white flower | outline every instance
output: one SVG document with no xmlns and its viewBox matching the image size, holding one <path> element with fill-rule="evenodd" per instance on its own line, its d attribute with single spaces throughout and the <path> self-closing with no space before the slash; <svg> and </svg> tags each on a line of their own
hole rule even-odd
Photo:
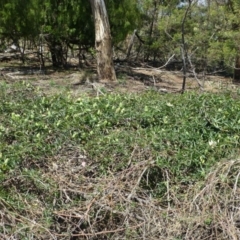
<svg viewBox="0 0 240 240">
<path fill-rule="evenodd" d="M 167 102 L 166 105 L 170 107 L 171 107 L 175 106 L 169 102 Z"/>
<path fill-rule="evenodd" d="M 212 140 L 211 140 L 207 143 L 209 143 L 210 147 L 214 148 L 217 144 L 217 142 Z"/>
</svg>

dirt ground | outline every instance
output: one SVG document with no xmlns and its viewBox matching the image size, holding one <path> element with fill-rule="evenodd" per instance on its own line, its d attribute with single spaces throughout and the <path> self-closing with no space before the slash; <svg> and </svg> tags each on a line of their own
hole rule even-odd
<svg viewBox="0 0 240 240">
<path fill-rule="evenodd" d="M 48 67 L 41 69 L 35 66 L 24 66 L 20 63 L 15 61 L 13 62 L 1 63 L 0 68 L 0 81 L 4 80 L 10 83 L 23 80 L 28 81 L 45 92 L 47 94 L 59 93 L 63 91 L 70 90 L 74 96 L 78 97 L 84 94 L 97 95 L 105 94 L 106 92 L 133 93 L 138 93 L 150 89 L 158 91 L 161 93 L 169 93 L 180 92 L 182 87 L 183 75 L 182 71 L 166 71 L 165 69 L 155 68 L 148 66 L 144 66 L 138 67 L 134 66 L 130 66 L 126 63 L 116 63 L 115 67 L 118 81 L 105 83 L 99 82 L 97 78 L 96 67 L 94 64 L 80 68 L 73 64 L 67 69 L 55 69 Z M 233 83 L 231 78 L 227 78 L 220 76 L 197 76 L 197 80 L 193 74 L 188 74 L 186 84 L 186 90 L 216 91 L 229 89 L 230 90 L 236 90 L 239 86 Z"/>
</svg>

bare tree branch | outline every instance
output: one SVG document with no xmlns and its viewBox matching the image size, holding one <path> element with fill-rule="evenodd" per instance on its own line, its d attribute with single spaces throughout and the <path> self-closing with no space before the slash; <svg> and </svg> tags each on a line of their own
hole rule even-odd
<svg viewBox="0 0 240 240">
<path fill-rule="evenodd" d="M 201 83 L 199 78 L 197 76 L 197 72 L 196 74 L 195 68 L 192 63 L 191 58 L 191 56 L 190 55 L 186 56 L 188 57 L 188 61 L 191 67 L 191 70 L 194 76 L 194 77 L 196 80 L 198 84 L 201 89 L 202 91 L 203 89 L 203 87 Z"/>
<path fill-rule="evenodd" d="M 185 38 L 185 24 L 189 10 L 191 9 L 192 0 L 189 0 L 188 2 L 188 6 L 185 12 L 184 16 L 182 20 L 181 28 L 182 32 L 182 42 L 181 51 L 182 55 L 183 69 L 183 79 L 182 88 L 182 92 L 183 94 L 185 90 L 186 80 L 186 73 L 187 69 L 186 64 L 187 54 Z"/>
<path fill-rule="evenodd" d="M 161 69 L 167 66 L 170 61 L 172 60 L 175 55 L 174 53 L 167 61 L 163 66 L 157 68 L 157 69 Z"/>
</svg>

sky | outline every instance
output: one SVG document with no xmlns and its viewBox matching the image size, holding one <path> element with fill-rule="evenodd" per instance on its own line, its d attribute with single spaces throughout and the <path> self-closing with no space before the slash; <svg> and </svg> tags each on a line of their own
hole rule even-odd
<svg viewBox="0 0 240 240">
<path fill-rule="evenodd" d="M 206 5 L 207 4 L 206 0 L 196 0 L 198 1 L 198 5 Z M 177 5 L 180 7 L 184 6 L 188 4 L 186 0 L 185 4 L 184 2 L 181 2 Z"/>
</svg>

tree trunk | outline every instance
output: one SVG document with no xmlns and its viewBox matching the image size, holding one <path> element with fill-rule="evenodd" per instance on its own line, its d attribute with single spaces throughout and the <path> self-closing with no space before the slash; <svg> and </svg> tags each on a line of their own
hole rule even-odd
<svg viewBox="0 0 240 240">
<path fill-rule="evenodd" d="M 133 47 L 134 40 L 137 30 L 135 29 L 131 37 L 129 45 L 127 50 L 127 54 L 125 59 L 128 60 L 129 60 L 130 55 L 132 47 Z"/>
<path fill-rule="evenodd" d="M 234 80 L 239 82 L 240 80 L 240 57 L 238 56 L 237 55 L 236 59 L 234 73 Z"/>
<path fill-rule="evenodd" d="M 95 45 L 97 57 L 97 67 L 98 77 L 100 81 L 114 81 L 116 80 L 116 76 L 114 67 L 113 62 L 112 43 L 111 38 L 110 27 L 108 17 L 104 0 L 90 0 L 92 11 L 94 17 L 95 29 Z"/>
<path fill-rule="evenodd" d="M 59 41 L 53 40 L 54 41 L 50 42 L 50 46 L 49 46 L 51 54 L 53 67 L 62 67 L 66 65 L 66 60 L 64 56 L 64 52 L 62 46 L 62 45 Z"/>
<path fill-rule="evenodd" d="M 151 20 L 149 33 L 148 40 L 147 54 L 145 58 L 145 61 L 148 61 L 149 59 L 151 49 L 150 49 L 151 47 L 152 42 L 153 44 L 153 40 L 152 38 L 154 27 L 154 23 L 157 22 L 158 14 L 157 15 L 158 11 L 158 7 L 157 2 L 156 0 L 153 3 L 154 6 L 153 11 L 152 18 Z"/>
<path fill-rule="evenodd" d="M 183 73 L 183 79 L 182 88 L 181 92 L 184 93 L 186 84 L 187 65 L 188 55 L 186 47 L 185 36 L 185 24 L 187 17 L 188 14 L 191 8 L 192 0 L 188 0 L 188 7 L 187 7 L 182 21 L 181 28 L 182 42 L 181 51 L 182 55 Z"/>
<path fill-rule="evenodd" d="M 45 35 L 44 38 L 48 45 L 50 53 L 51 53 L 52 63 L 53 67 L 65 67 L 67 62 L 67 58 L 65 56 L 63 48 L 61 41 L 55 38 L 55 36 L 49 35 Z"/>
</svg>

